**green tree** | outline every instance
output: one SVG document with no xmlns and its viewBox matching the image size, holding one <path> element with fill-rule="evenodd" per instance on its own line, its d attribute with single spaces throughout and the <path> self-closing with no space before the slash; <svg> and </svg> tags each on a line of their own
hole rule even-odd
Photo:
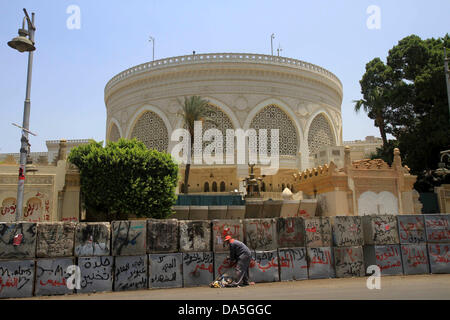
<svg viewBox="0 0 450 320">
<path fill-rule="evenodd" d="M 411 168 L 412 173 L 420 175 L 424 170 L 436 168 L 439 161 L 439 152 L 450 147 L 450 124 L 444 70 L 444 46 L 450 47 L 450 38 L 448 34 L 444 37 L 436 39 L 432 38 L 424 40 L 415 35 L 408 36 L 399 41 L 389 52 L 386 65 L 379 58 L 375 58 L 366 65 L 366 71 L 360 82 L 363 99 L 356 102 L 355 109 L 364 108 L 370 118 L 375 120 L 375 125 L 379 127 L 384 124 L 384 132 L 392 135 L 397 139 L 395 143 L 401 150 L 403 162 Z M 392 147 L 391 143 L 386 142 L 380 127 L 380 133 L 383 139 L 383 150 L 378 153 L 387 155 Z"/>
<path fill-rule="evenodd" d="M 133 214 L 140 217 L 166 218 L 171 212 L 171 207 L 176 201 L 175 190 L 178 178 L 178 167 L 174 162 L 170 154 L 162 153 L 152 149 L 148 149 L 141 141 L 120 139 L 116 142 L 108 142 L 104 148 L 101 142 L 90 141 L 91 143 L 73 148 L 69 155 L 68 160 L 80 169 L 80 177 L 81 191 L 87 210 L 105 213 L 108 221 L 123 218 L 129 214 Z"/>
<path fill-rule="evenodd" d="M 188 161 L 185 167 L 184 184 L 184 188 L 183 193 L 188 194 L 189 179 L 190 169 L 191 164 L 190 163 L 192 150 L 193 146 L 194 132 L 194 125 L 195 121 L 212 121 L 208 117 L 209 110 L 208 109 L 209 101 L 201 98 L 200 96 L 193 96 L 184 99 L 184 103 L 179 102 L 182 107 L 182 111 L 178 114 L 183 118 L 184 126 L 188 131 L 190 135 L 190 146 L 188 150 Z"/>
</svg>

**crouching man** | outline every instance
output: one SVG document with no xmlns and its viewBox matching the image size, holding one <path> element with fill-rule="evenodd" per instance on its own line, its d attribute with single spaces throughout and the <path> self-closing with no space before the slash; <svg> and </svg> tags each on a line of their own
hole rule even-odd
<svg viewBox="0 0 450 320">
<path fill-rule="evenodd" d="M 247 286 L 250 284 L 254 284 L 253 282 L 249 283 L 249 269 L 251 258 L 251 252 L 249 248 L 243 243 L 237 240 L 232 238 L 231 236 L 227 235 L 223 241 L 228 242 L 230 250 L 230 261 L 236 263 L 236 275 L 237 279 L 232 283 L 232 286 Z"/>
</svg>

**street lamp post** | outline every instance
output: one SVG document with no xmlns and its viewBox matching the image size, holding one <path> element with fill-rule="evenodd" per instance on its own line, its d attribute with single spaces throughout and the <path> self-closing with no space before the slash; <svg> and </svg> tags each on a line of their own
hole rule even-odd
<svg viewBox="0 0 450 320">
<path fill-rule="evenodd" d="M 34 45 L 35 23 L 35 15 L 33 12 L 31 20 L 25 8 L 24 10 L 25 16 L 23 22 L 22 29 L 19 29 L 19 36 L 8 42 L 9 46 L 21 52 L 29 52 L 28 61 L 28 66 L 26 90 L 26 95 L 24 104 L 24 108 L 22 130 L 20 156 L 18 187 L 15 220 L 19 221 L 23 215 L 23 203 L 27 156 L 29 147 L 28 136 L 29 131 L 30 103 L 31 80 L 32 74 L 33 52 L 36 49 Z M 27 29 L 25 29 L 25 19 L 27 22 Z"/>
</svg>

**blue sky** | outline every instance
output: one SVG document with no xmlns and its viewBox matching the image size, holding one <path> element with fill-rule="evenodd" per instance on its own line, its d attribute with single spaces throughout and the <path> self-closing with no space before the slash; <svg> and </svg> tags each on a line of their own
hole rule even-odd
<svg viewBox="0 0 450 320">
<path fill-rule="evenodd" d="M 152 60 L 152 45 L 148 41 L 150 34 L 156 38 L 155 59 L 192 53 L 221 52 L 244 52 L 270 54 L 270 34 L 275 32 L 274 48 L 283 47 L 282 55 L 320 65 L 337 75 L 343 83 L 344 95 L 342 110 L 344 140 L 364 139 L 367 135 L 379 135 L 379 131 L 364 113 L 355 114 L 352 101 L 361 97 L 359 83 L 366 63 L 375 57 L 385 58 L 389 49 L 405 36 L 416 34 L 423 38 L 441 37 L 450 31 L 450 0 L 412 1 L 401 0 L 391 1 L 378 0 L 256 1 L 170 1 L 40 0 L 18 1 L 0 0 L 0 153 L 20 151 L 20 130 L 10 123 L 22 123 L 27 67 L 27 54 L 21 54 L 7 46 L 7 42 L 16 36 L 23 17 L 22 7 L 36 14 L 36 50 L 34 58 L 31 98 L 30 130 L 37 133 L 38 137 L 30 137 L 32 151 L 46 151 L 45 141 L 64 138 L 69 139 L 91 138 L 104 141 L 106 114 L 103 92 L 108 80 L 124 69 Z M 78 5 L 81 11 L 81 29 L 67 29 L 66 22 L 70 15 L 66 11 L 69 5 Z M 381 11 L 381 29 L 367 29 L 366 22 L 370 15 L 365 12 L 370 5 L 377 5 Z"/>
</svg>

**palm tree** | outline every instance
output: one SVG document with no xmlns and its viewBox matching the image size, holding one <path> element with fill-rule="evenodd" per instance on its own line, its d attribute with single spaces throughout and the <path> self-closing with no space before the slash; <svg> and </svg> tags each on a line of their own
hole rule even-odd
<svg viewBox="0 0 450 320">
<path fill-rule="evenodd" d="M 190 145 L 188 153 L 188 162 L 185 167 L 184 186 L 183 193 L 188 194 L 188 185 L 190 169 L 190 165 L 191 153 L 193 145 L 194 133 L 194 125 L 195 121 L 204 121 L 207 119 L 209 111 L 208 109 L 209 101 L 201 98 L 200 96 L 192 96 L 184 99 L 184 103 L 179 102 L 182 107 L 182 111 L 178 114 L 183 117 L 184 125 L 188 131 L 191 137 L 190 141 Z"/>
<path fill-rule="evenodd" d="M 388 143 L 387 140 L 385 126 L 385 114 L 386 110 L 384 101 L 383 92 L 382 88 L 377 87 L 368 92 L 367 99 L 353 100 L 355 103 L 354 111 L 358 113 L 362 109 L 367 113 L 370 118 L 375 120 L 375 126 L 379 127 L 380 133 L 383 143 L 383 147 L 386 147 Z"/>
</svg>

